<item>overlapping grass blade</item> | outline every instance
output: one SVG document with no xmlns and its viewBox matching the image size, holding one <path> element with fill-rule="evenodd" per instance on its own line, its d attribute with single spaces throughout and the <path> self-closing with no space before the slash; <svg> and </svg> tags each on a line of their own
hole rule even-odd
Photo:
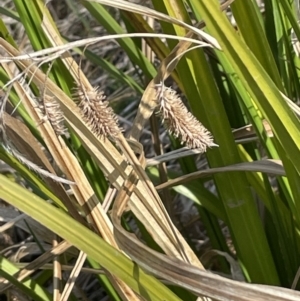
<svg viewBox="0 0 300 301">
<path fill-rule="evenodd" d="M 5 177 L 1 175 L 0 188 L 0 196 L 8 202 L 34 218 L 67 240 L 86 253 L 108 270 L 128 284 L 132 289 L 148 300 L 162 300 L 166 298 L 169 300 L 180 300 L 163 285 L 157 280 L 144 272 L 135 264 L 129 259 L 104 241 L 97 235 L 90 230 L 81 225 L 69 216 L 51 205 L 45 202 L 30 192 L 16 184 L 13 183 Z"/>
</svg>

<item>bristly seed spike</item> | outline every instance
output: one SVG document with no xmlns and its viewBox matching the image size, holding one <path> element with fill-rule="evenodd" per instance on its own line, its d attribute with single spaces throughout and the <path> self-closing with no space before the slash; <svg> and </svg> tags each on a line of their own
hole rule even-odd
<svg viewBox="0 0 300 301">
<path fill-rule="evenodd" d="M 182 144 L 186 144 L 187 147 L 192 148 L 197 148 L 205 152 L 208 147 L 218 146 L 213 142 L 213 138 L 211 134 L 188 110 L 177 93 L 173 89 L 164 87 L 163 83 L 156 86 L 157 92 L 156 96 L 159 103 L 159 113 L 167 130 L 176 137 L 180 139 Z"/>
<path fill-rule="evenodd" d="M 105 137 L 109 136 L 113 139 L 117 137 L 121 132 L 121 130 L 118 125 L 118 120 L 112 109 L 109 105 L 108 101 L 105 100 L 105 96 L 103 92 L 97 87 L 90 91 L 85 91 L 81 85 L 76 90 L 74 94 L 75 99 L 85 121 L 95 135 L 99 137 Z"/>
</svg>

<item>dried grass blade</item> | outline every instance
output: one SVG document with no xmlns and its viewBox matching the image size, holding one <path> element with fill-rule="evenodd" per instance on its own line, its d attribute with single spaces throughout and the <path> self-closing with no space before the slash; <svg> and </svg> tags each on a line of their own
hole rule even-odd
<svg viewBox="0 0 300 301">
<path fill-rule="evenodd" d="M 45 154 L 41 149 L 38 143 L 35 138 L 26 126 L 19 120 L 5 113 L 4 112 L 4 117 L 6 126 L 6 130 L 9 138 L 22 154 L 38 166 L 54 174 L 56 174 L 52 166 L 49 162 Z M 56 196 L 66 205 L 70 213 L 79 220 L 84 222 L 82 218 L 74 208 L 71 204 L 70 198 L 61 184 L 47 177 L 44 177 L 44 180 L 50 188 L 54 191 Z"/>
<path fill-rule="evenodd" d="M 73 269 L 72 268 L 72 272 L 71 272 L 67 282 L 61 296 L 60 301 L 67 301 L 70 295 L 75 284 L 75 282 L 82 268 L 87 256 L 84 252 L 80 252 Z"/>
<path fill-rule="evenodd" d="M 107 0 L 87 0 L 90 2 L 94 2 L 114 7 L 123 10 L 147 16 L 163 21 L 174 24 L 179 25 L 191 31 L 196 34 L 203 39 L 207 41 L 211 44 L 217 49 L 221 49 L 219 44 L 216 39 L 211 36 L 205 32 L 180 20 L 171 17 L 167 15 L 147 7 L 126 1 L 121 0 L 117 1 Z"/>
<path fill-rule="evenodd" d="M 97 199 L 93 196 L 93 198 L 87 199 L 84 205 L 88 208 L 89 213 L 91 216 L 97 229 L 104 239 L 117 249 L 118 247 L 114 239 L 112 231 L 112 225 L 108 217 Z M 69 70 L 78 86 L 83 87 L 84 91 L 92 91 L 96 92 L 92 87 L 87 79 L 73 58 L 66 52 L 62 58 L 63 62 Z M 123 282 L 116 278 L 106 271 L 107 276 L 109 277 L 115 288 L 123 298 L 123 300 L 139 300 L 138 296 Z M 46 14 L 44 12 L 43 18 L 43 22 L 42 27 L 53 46 L 59 46 L 64 44 L 61 39 L 51 24 Z M 88 186 L 92 192 L 89 183 Z"/>
<path fill-rule="evenodd" d="M 135 189 L 138 179 L 134 171 L 133 171 L 125 182 L 123 187 L 120 191 L 114 204 L 112 218 L 115 228 L 115 235 L 123 250 L 136 262 L 147 271 L 157 277 L 160 277 L 174 284 L 185 288 L 193 292 L 199 296 L 207 296 L 217 300 L 228 301 L 270 301 L 274 300 L 285 301 L 297 301 L 300 297 L 300 293 L 295 291 L 281 288 L 261 285 L 248 284 L 231 280 L 202 270 L 175 258 L 170 258 L 149 248 L 136 239 L 134 235 L 128 233 L 121 227 L 121 217 L 126 205 Z"/>
<path fill-rule="evenodd" d="M 49 93 L 53 95 L 60 104 L 68 123 L 78 136 L 90 154 L 96 161 L 110 182 L 118 189 L 122 186 L 124 181 L 132 169 L 120 154 L 116 150 L 114 146 L 107 140 L 99 140 L 93 135 L 83 122 L 77 107 L 58 87 L 49 80 L 46 82 Z M 164 215 L 156 205 L 153 209 L 156 212 L 154 217 L 143 204 L 148 202 L 148 194 L 142 184 L 138 183 L 133 197 L 129 204 L 131 209 L 138 219 L 143 221 L 144 225 L 156 241 L 167 254 L 180 258 L 180 255 L 174 246 L 173 246 L 164 230 L 159 225 L 158 220 L 162 219 Z M 45 84 L 45 75 L 32 64 L 32 61 L 18 61 L 17 63 L 22 69 L 27 70 L 29 74 L 34 75 L 33 80 L 38 86 Z M 11 55 L 15 57 L 20 53 L 2 39 L 0 39 L 0 44 Z M 181 242 L 185 250 L 190 250 L 190 262 L 199 264 L 199 261 L 183 238 Z M 178 231 L 177 236 L 181 237 Z"/>
<path fill-rule="evenodd" d="M 239 171 L 260 172 L 280 176 L 285 176 L 285 171 L 282 162 L 279 160 L 267 159 L 256 161 L 250 162 L 246 162 L 218 168 L 213 168 L 205 170 L 201 170 L 193 173 L 170 180 L 155 187 L 159 190 L 176 186 L 189 182 L 193 180 L 201 178 L 208 177 L 216 173 L 230 172 Z"/>
<path fill-rule="evenodd" d="M 59 301 L 61 297 L 61 290 L 62 272 L 62 266 L 60 260 L 60 256 L 55 256 L 53 260 L 53 301 Z M 58 245 L 58 239 L 59 239 L 57 235 L 55 235 L 52 245 L 54 247 Z"/>
<path fill-rule="evenodd" d="M 139 176 L 143 179 L 144 183 L 146 183 L 145 187 L 152 196 L 159 208 L 163 215 L 164 219 L 157 219 L 160 226 L 169 237 L 170 241 L 172 242 L 175 247 L 177 246 L 179 254 L 183 254 L 181 255 L 188 260 L 189 256 L 185 255 L 185 251 L 181 246 L 180 240 L 176 237 L 176 233 L 173 229 L 173 224 L 172 224 L 168 215 L 153 185 L 146 175 L 144 170 L 139 164 L 139 163 L 128 144 L 122 135 L 118 135 L 117 140 L 122 150 L 127 158 L 130 162 L 134 161 L 135 169 L 138 170 Z M 65 56 L 63 61 L 71 72 L 75 80 L 80 81 L 79 83 L 84 91 L 92 91 L 93 89 L 85 76 L 81 71 L 74 60 L 70 56 Z M 55 33 L 49 31 L 50 26 L 45 26 L 45 30 L 47 30 L 47 35 L 54 45 L 62 45 L 62 42 Z M 146 207 L 153 216 L 155 216 L 155 212 L 153 212 L 153 204 L 145 203 Z M 48 20 L 44 17 L 43 21 L 45 25 L 49 24 Z M 141 153 L 140 147 L 136 147 L 136 152 Z M 165 225 L 168 225 L 168 228 L 165 228 Z M 194 261 L 196 259 L 194 256 Z"/>
<path fill-rule="evenodd" d="M 61 254 L 67 251 L 72 245 L 66 241 L 62 241 L 62 242 L 57 245 L 57 246 L 46 252 L 42 255 L 28 264 L 16 274 L 14 276 L 18 281 L 22 281 L 23 280 L 50 261 L 56 256 Z M 13 284 L 11 283 L 0 283 L 0 292 L 3 292 L 13 286 Z"/>
<path fill-rule="evenodd" d="M 35 102 L 23 86 L 18 82 L 14 82 L 13 86 L 23 103 L 28 112 L 36 124 L 40 124 L 39 129 L 50 152 L 52 156 L 58 164 L 60 168 L 68 178 L 74 181 L 74 179 L 72 176 L 72 165 L 65 164 L 68 157 L 67 148 L 62 146 L 65 142 L 59 137 L 57 137 L 49 121 L 44 121 L 37 108 Z M 61 192 L 62 197 L 64 193 L 63 201 L 71 214 L 80 222 L 84 222 L 82 218 L 74 207 L 72 203 L 66 195 L 66 192 L 63 193 Z M 6 71 L 10 78 L 13 78 L 10 69 L 3 65 Z M 30 145 L 25 143 L 29 148 L 32 146 Z M 36 146 L 36 142 L 31 145 L 34 146 Z M 64 188 L 61 185 L 60 191 Z M 32 153 L 36 152 L 33 149 L 31 152 Z"/>
<path fill-rule="evenodd" d="M 131 200 L 129 204 L 130 208 L 137 218 L 142 221 L 144 225 L 149 232 L 166 253 L 170 255 L 170 256 L 181 257 L 174 245 L 172 244 L 164 230 L 160 226 L 161 220 L 164 220 L 164 215 L 155 204 L 149 208 L 148 202 L 150 197 L 141 180 L 137 185 Z M 102 150 L 103 147 L 95 137 L 88 137 L 84 134 L 69 121 L 71 126 L 73 126 L 74 130 L 81 139 L 86 148 L 103 170 L 106 169 L 105 174 L 107 174 L 109 181 L 119 190 L 122 186 L 124 181 L 128 176 L 132 169 L 132 167 L 127 165 L 127 163 L 116 151 L 111 145 L 109 141 L 101 141 L 106 147 Z M 190 255 L 190 261 L 196 264 L 200 262 L 192 252 Z M 111 165 L 107 159 L 111 156 L 113 156 L 114 160 L 117 164 Z M 189 250 L 189 247 L 185 241 L 181 238 L 185 250 Z M 180 236 L 176 229 L 176 234 Z M 110 173 L 106 173 L 109 169 Z"/>
</svg>

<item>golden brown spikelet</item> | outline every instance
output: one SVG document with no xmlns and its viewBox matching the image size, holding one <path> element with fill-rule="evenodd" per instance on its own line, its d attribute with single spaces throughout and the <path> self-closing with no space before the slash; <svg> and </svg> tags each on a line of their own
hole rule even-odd
<svg viewBox="0 0 300 301">
<path fill-rule="evenodd" d="M 107 137 L 116 138 L 121 131 L 121 130 L 118 126 L 118 120 L 112 109 L 109 104 L 105 99 L 104 93 L 97 87 L 90 91 L 83 91 L 82 87 L 78 87 L 75 92 L 74 96 L 78 106 L 82 114 L 84 120 L 91 129 L 93 133 L 99 137 Z"/>
<path fill-rule="evenodd" d="M 57 136 L 64 135 L 66 132 L 66 128 L 64 124 L 64 115 L 61 109 L 59 104 L 54 98 L 49 96 L 45 96 L 43 99 L 43 104 L 41 107 L 42 112 L 44 113 L 46 118 L 48 119 L 52 126 Z"/>
<path fill-rule="evenodd" d="M 207 149 L 207 147 L 218 146 L 213 142 L 213 138 L 210 132 L 189 112 L 179 96 L 173 89 L 164 87 L 163 85 L 157 85 L 157 96 L 159 103 L 159 114 L 161 117 L 165 126 L 171 134 L 180 139 L 182 144 L 186 144 L 187 147 L 192 148 L 197 148 L 205 152 Z"/>
</svg>

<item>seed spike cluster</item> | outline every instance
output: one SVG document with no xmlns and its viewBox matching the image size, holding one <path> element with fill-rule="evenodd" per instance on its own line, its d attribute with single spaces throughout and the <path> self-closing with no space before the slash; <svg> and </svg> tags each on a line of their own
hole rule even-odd
<svg viewBox="0 0 300 301">
<path fill-rule="evenodd" d="M 57 136 L 60 136 L 65 134 L 67 130 L 64 124 L 64 115 L 62 111 L 58 102 L 53 98 L 48 96 L 44 96 L 43 100 L 43 104 L 41 107 L 41 109 L 51 124 Z"/>
<path fill-rule="evenodd" d="M 156 97 L 158 98 L 160 105 L 159 114 L 161 117 L 165 126 L 171 134 L 180 139 L 182 144 L 186 144 L 187 147 L 192 148 L 197 148 L 205 152 L 207 149 L 207 147 L 218 146 L 213 142 L 213 138 L 211 134 L 188 110 L 177 93 L 173 89 L 164 87 L 162 84 L 157 87 L 157 93 Z"/>
<path fill-rule="evenodd" d="M 105 99 L 104 93 L 97 87 L 90 91 L 84 91 L 83 87 L 78 87 L 75 92 L 74 96 L 76 100 L 82 114 L 84 120 L 90 128 L 94 134 L 100 137 L 107 137 L 116 138 L 120 134 L 121 130 L 118 126 L 118 120 L 112 109 L 109 104 Z"/>
</svg>

